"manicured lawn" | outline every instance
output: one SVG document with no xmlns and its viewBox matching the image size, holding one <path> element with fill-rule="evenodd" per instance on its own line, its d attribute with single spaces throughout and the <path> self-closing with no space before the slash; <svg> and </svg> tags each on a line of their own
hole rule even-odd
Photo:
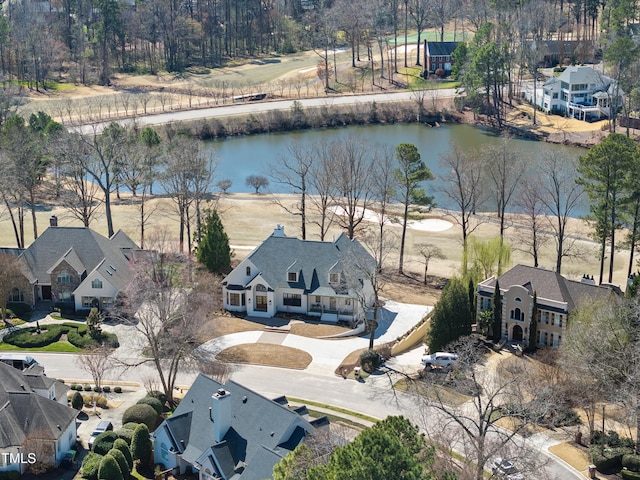
<svg viewBox="0 0 640 480">
<path fill-rule="evenodd" d="M 465 395 L 450 388 L 444 386 L 427 383 L 427 381 L 415 380 L 408 380 L 403 378 L 394 384 L 394 388 L 401 391 L 408 391 L 410 390 L 435 401 L 441 401 L 445 404 L 458 406 L 472 399 L 472 397 Z"/>
<path fill-rule="evenodd" d="M 278 345 L 262 343 L 256 344 L 246 344 L 238 345 L 228 348 L 216 355 L 217 359 L 224 362 L 272 366 L 296 369 L 304 369 L 311 363 L 312 357 L 308 353 L 298 349 Z"/>
<path fill-rule="evenodd" d="M 3 342 L 0 343 L 0 351 L 20 351 L 25 352 L 29 351 L 36 352 L 52 352 L 73 353 L 82 352 L 83 350 L 77 347 L 66 341 L 59 341 L 50 344 L 43 347 L 27 348 L 22 348 Z"/>
</svg>

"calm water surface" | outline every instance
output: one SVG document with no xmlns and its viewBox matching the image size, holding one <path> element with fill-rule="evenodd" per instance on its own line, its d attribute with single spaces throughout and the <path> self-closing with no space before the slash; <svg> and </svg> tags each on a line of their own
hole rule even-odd
<svg viewBox="0 0 640 480">
<path fill-rule="evenodd" d="M 325 143 L 350 136 L 362 139 L 373 144 L 393 148 L 401 143 L 410 143 L 416 145 L 423 159 L 437 178 L 433 181 L 425 183 L 425 188 L 429 194 L 434 194 L 437 205 L 443 208 L 451 208 L 446 199 L 434 191 L 434 186 L 438 181 L 438 177 L 445 173 L 440 165 L 440 157 L 448 152 L 454 143 L 465 149 L 482 150 L 498 143 L 503 139 L 490 130 L 466 125 L 447 125 L 436 128 L 430 128 L 420 124 L 395 124 L 387 125 L 353 126 L 331 129 L 310 130 L 237 137 L 206 142 L 207 147 L 217 156 L 219 162 L 216 172 L 216 179 L 232 179 L 232 185 L 229 192 L 247 192 L 253 190 L 245 185 L 246 177 L 253 174 L 269 176 L 270 168 L 281 156 L 286 156 L 288 147 L 294 143 L 310 146 L 319 143 Z M 529 167 L 534 167 L 536 162 L 545 152 L 552 151 L 575 158 L 586 153 L 586 149 L 520 139 L 513 139 L 512 144 L 514 149 L 525 158 Z M 285 193 L 289 191 L 285 186 L 277 183 L 270 179 L 270 191 L 276 193 Z M 581 208 L 574 212 L 574 216 L 584 215 L 588 209 L 585 201 Z"/>
</svg>

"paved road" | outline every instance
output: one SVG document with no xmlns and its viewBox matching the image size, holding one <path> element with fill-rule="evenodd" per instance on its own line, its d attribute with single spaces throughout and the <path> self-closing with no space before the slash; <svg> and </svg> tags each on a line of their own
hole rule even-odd
<svg viewBox="0 0 640 480">
<path fill-rule="evenodd" d="M 290 110 L 295 100 L 304 108 L 313 107 L 369 104 L 373 102 L 382 103 L 416 100 L 418 94 L 413 92 L 394 92 L 392 93 L 384 93 L 357 95 L 346 95 L 276 101 L 258 102 L 228 105 L 194 110 L 185 110 L 158 114 L 138 117 L 134 121 L 143 126 L 167 124 L 175 122 L 199 120 L 203 119 L 265 112 L 273 110 Z M 455 89 L 441 89 L 422 92 L 426 104 L 433 99 L 456 97 Z M 75 131 L 85 134 L 89 134 L 100 131 L 111 122 L 103 122 L 87 125 L 74 128 Z M 120 123 L 130 123 L 134 120 L 125 120 Z"/>
</svg>

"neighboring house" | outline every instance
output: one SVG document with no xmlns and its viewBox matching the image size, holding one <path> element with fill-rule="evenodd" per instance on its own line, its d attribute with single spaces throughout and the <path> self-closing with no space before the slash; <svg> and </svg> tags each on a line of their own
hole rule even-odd
<svg viewBox="0 0 640 480">
<path fill-rule="evenodd" d="M 15 470 L 23 473 L 31 459 L 57 466 L 64 455 L 76 443 L 76 418 L 78 411 L 67 406 L 67 395 L 68 388 L 61 383 L 48 378 L 38 371 L 29 369 L 23 372 L 0 362 L 0 453 L 0 471 L 8 471 Z"/>
<path fill-rule="evenodd" d="M 224 308 L 229 311 L 242 312 L 259 317 L 273 317 L 278 312 L 298 313 L 318 317 L 323 321 L 333 322 L 358 320 L 364 318 L 366 311 L 374 302 L 374 292 L 372 283 L 376 262 L 357 240 L 351 240 L 343 233 L 333 242 L 308 241 L 285 236 L 283 227 L 278 225 L 272 234 L 234 269 L 222 282 L 223 290 Z"/>
<path fill-rule="evenodd" d="M 197 473 L 202 480 L 260 480 L 272 477 L 273 468 L 286 454 L 293 450 L 316 428 L 328 426 L 328 420 L 324 417 L 310 422 L 303 417 L 307 414 L 306 408 L 288 409 L 286 397 L 270 400 L 232 381 L 222 384 L 200 373 L 171 417 L 164 421 L 154 432 L 154 461 L 163 465 L 165 469 L 174 469 L 175 474 Z"/>
<path fill-rule="evenodd" d="M 541 90 L 537 94 L 536 101 L 539 107 L 547 113 L 560 114 L 569 117 L 587 121 L 610 117 L 613 110 L 618 110 L 623 105 L 624 93 L 614 80 L 588 66 L 568 66 L 559 76 L 550 79 L 544 83 Z M 533 95 L 531 91 L 525 93 L 527 101 L 533 101 Z"/>
<path fill-rule="evenodd" d="M 425 44 L 424 62 L 426 71 L 430 73 L 435 73 L 437 69 L 442 69 L 447 76 L 451 71 L 452 63 L 452 54 L 458 46 L 459 42 L 427 42 Z"/>
<path fill-rule="evenodd" d="M 581 281 L 569 280 L 556 272 L 540 268 L 518 265 L 497 278 L 500 287 L 502 306 L 502 324 L 501 337 L 508 341 L 521 342 L 528 346 L 534 293 L 537 298 L 537 346 L 559 347 L 566 332 L 567 322 L 572 312 L 583 298 L 606 298 L 612 295 L 623 295 L 619 288 L 609 284 L 595 285 L 594 280 L 584 276 Z M 477 314 L 485 310 L 493 311 L 493 301 L 496 282 L 496 278 L 492 276 L 477 285 Z"/>
<path fill-rule="evenodd" d="M 566 58 L 572 63 L 592 63 L 596 58 L 596 50 L 593 43 L 586 41 L 564 40 L 541 40 L 539 41 L 532 41 L 525 43 L 526 47 L 537 50 L 539 65 L 546 68 L 562 65 Z"/>
<path fill-rule="evenodd" d="M 26 303 L 33 305 L 41 301 L 64 302 L 74 306 L 75 310 L 86 310 L 93 307 L 108 308 L 114 301 L 118 293 L 127 287 L 131 278 L 129 262 L 139 249 L 135 243 L 120 230 L 109 239 L 85 227 L 58 227 L 55 215 L 51 220 L 51 225 L 30 246 L 20 253 L 19 257 L 29 287 L 15 287 L 8 301 Z"/>
</svg>

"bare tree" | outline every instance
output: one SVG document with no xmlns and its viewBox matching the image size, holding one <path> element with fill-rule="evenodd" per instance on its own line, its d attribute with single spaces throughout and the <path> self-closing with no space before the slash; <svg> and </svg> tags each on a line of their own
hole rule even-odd
<svg viewBox="0 0 640 480">
<path fill-rule="evenodd" d="M 465 152 L 457 145 L 453 145 L 449 152 L 441 157 L 440 164 L 447 172 L 442 176 L 441 191 L 443 195 L 454 203 L 458 211 L 449 216 L 462 228 L 463 261 L 463 270 L 466 270 L 467 260 L 468 238 L 484 220 L 476 215 L 476 211 L 483 206 L 485 199 L 483 187 L 483 174 L 482 163 L 475 152 Z"/>
<path fill-rule="evenodd" d="M 394 242 L 388 242 L 385 236 L 385 226 L 389 221 L 389 207 L 396 193 L 397 187 L 397 183 L 394 175 L 395 161 L 395 154 L 391 149 L 385 146 L 374 154 L 372 177 L 372 196 L 376 203 L 377 210 L 376 214 L 379 227 L 377 233 L 377 246 L 370 248 L 374 253 L 377 261 L 378 273 L 381 273 L 383 268 L 383 260 L 390 247 Z"/>
<path fill-rule="evenodd" d="M 268 187 L 269 181 L 265 176 L 259 175 L 249 175 L 246 180 L 246 185 L 251 187 L 255 189 L 255 194 L 259 194 L 260 189 Z"/>
<path fill-rule="evenodd" d="M 367 146 L 364 141 L 351 137 L 345 139 L 332 142 L 333 160 L 331 164 L 334 177 L 334 188 L 332 198 L 334 204 L 339 210 L 336 220 L 339 225 L 346 230 L 347 235 L 350 239 L 354 238 L 358 227 L 364 219 L 366 212 L 372 201 L 371 147 Z"/>
<path fill-rule="evenodd" d="M 132 368 L 145 363 L 150 363 L 154 366 L 163 389 L 168 399 L 172 402 L 174 387 L 179 370 L 194 357 L 194 352 L 201 341 L 201 333 L 214 306 L 213 300 L 217 297 L 218 282 L 198 281 L 198 274 L 188 257 L 170 251 L 166 243 L 166 236 L 160 235 L 147 243 L 156 253 L 138 259 L 133 267 L 133 280 L 125 291 L 127 301 L 115 315 L 136 330 L 140 351 L 147 351 L 147 356 L 134 362 L 120 358 L 119 362 L 126 367 Z"/>
<path fill-rule="evenodd" d="M 518 243 L 524 246 L 522 250 L 531 255 L 533 259 L 535 268 L 539 266 L 539 260 L 542 247 L 548 238 L 543 228 L 547 223 L 544 216 L 545 210 L 545 206 L 540 197 L 539 187 L 541 178 L 537 175 L 533 175 L 524 179 L 519 193 L 515 201 L 515 205 L 518 211 L 522 213 L 526 228 L 518 237 L 520 241 Z"/>
<path fill-rule="evenodd" d="M 76 357 L 76 362 L 78 366 L 86 372 L 91 375 L 95 386 L 100 388 L 106 372 L 113 368 L 112 360 L 110 357 L 113 351 L 111 348 L 106 345 L 99 345 Z"/>
<path fill-rule="evenodd" d="M 0 312 L 3 323 L 6 323 L 7 313 L 7 301 L 12 298 L 19 302 L 29 302 L 29 299 L 23 296 L 29 286 L 28 282 L 21 269 L 22 261 L 21 259 L 13 255 L 5 253 L 0 253 Z"/>
<path fill-rule="evenodd" d="M 527 427 L 545 415 L 550 403 L 546 401 L 536 401 L 525 395 L 522 379 L 526 360 L 514 357 L 501 363 L 495 370 L 484 364 L 484 346 L 473 337 L 464 337 L 449 347 L 459 355 L 455 367 L 456 375 L 447 375 L 437 370 L 424 373 L 428 378 L 415 381 L 412 386 L 419 398 L 423 398 L 421 411 L 426 432 L 437 432 L 436 441 L 447 448 L 454 448 L 462 453 L 461 467 L 463 478 L 483 480 L 485 468 L 494 457 L 517 458 L 523 470 L 533 469 L 534 465 L 525 465 L 525 459 L 532 455 L 524 449 L 524 440 L 519 436 Z M 450 401 L 450 388 L 471 397 L 471 401 L 456 405 Z M 509 418 L 510 429 L 499 427 L 500 418 Z"/>
<path fill-rule="evenodd" d="M 220 189 L 223 194 L 227 194 L 227 190 L 232 186 L 232 181 L 229 179 L 224 179 L 217 182 L 216 186 Z"/>
<path fill-rule="evenodd" d="M 576 250 L 576 240 L 570 237 L 567 232 L 568 222 L 582 199 L 584 192 L 582 187 L 574 181 L 574 176 L 577 166 L 576 160 L 557 155 L 555 152 L 549 152 L 544 157 L 540 168 L 541 182 L 538 186 L 540 199 L 545 206 L 549 216 L 549 225 L 553 232 L 556 245 L 556 272 L 561 273 L 562 259 L 579 254 Z"/>
<path fill-rule="evenodd" d="M 335 188 L 335 179 L 332 167 L 333 163 L 332 144 L 318 144 L 313 147 L 315 157 L 311 172 L 310 183 L 314 194 L 310 198 L 310 203 L 318 218 L 311 221 L 320 228 L 320 240 L 324 241 L 326 235 L 335 218 L 335 213 L 332 209 L 332 204 L 333 192 Z"/>
<path fill-rule="evenodd" d="M 280 157 L 276 163 L 271 166 L 271 177 L 274 181 L 283 185 L 291 191 L 294 195 L 299 196 L 299 200 L 292 206 L 286 205 L 276 197 L 274 197 L 277 204 L 281 206 L 287 213 L 300 217 L 301 225 L 301 235 L 303 240 L 306 240 L 307 211 L 307 197 L 309 193 L 310 183 L 309 179 L 313 162 L 313 153 L 311 149 L 305 148 L 301 145 L 295 143 L 288 146 L 288 155 Z"/>
<path fill-rule="evenodd" d="M 419 253 L 422 258 L 422 262 L 424 266 L 424 277 L 423 281 L 424 285 L 427 285 L 427 276 L 429 264 L 432 259 L 443 259 L 445 258 L 440 248 L 431 244 L 424 244 L 419 246 Z"/>
</svg>

